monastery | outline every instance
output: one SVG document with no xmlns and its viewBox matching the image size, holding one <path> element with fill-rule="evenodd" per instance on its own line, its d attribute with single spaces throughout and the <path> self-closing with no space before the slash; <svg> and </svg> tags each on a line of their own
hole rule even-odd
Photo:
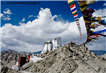
<svg viewBox="0 0 106 73">
<path fill-rule="evenodd" d="M 31 62 L 36 62 L 43 59 L 43 58 L 38 57 L 34 54 L 29 54 L 31 55 L 27 55 L 27 57 L 19 57 L 18 61 L 17 61 L 16 65 L 14 65 L 13 64 L 12 69 L 18 69 L 16 70 L 24 69 L 27 64 Z M 42 52 L 40 53 L 46 53 L 44 52 L 49 51 L 57 49 L 61 47 L 62 47 L 61 38 L 62 37 L 56 37 L 58 38 L 54 38 L 52 41 L 48 41 L 44 43 L 44 47 Z"/>
<path fill-rule="evenodd" d="M 42 52 L 40 53 L 43 53 L 47 51 L 49 51 L 62 47 L 61 38 L 62 37 L 56 37 L 58 38 L 54 38 L 52 41 L 48 41 L 43 44 L 45 44 Z"/>
</svg>

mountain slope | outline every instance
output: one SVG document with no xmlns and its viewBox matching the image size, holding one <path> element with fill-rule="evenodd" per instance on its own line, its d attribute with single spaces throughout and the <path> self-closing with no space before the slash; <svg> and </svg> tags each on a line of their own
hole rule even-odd
<svg viewBox="0 0 106 73">
<path fill-rule="evenodd" d="M 72 43 L 70 43 L 60 48 L 59 49 L 44 53 L 38 56 L 45 58 L 44 59 L 35 63 L 30 67 L 25 70 L 26 71 L 28 71 L 34 73 L 106 73 L 106 60 L 103 58 L 98 56 L 86 48 L 85 45 L 76 45 Z"/>
<path fill-rule="evenodd" d="M 106 54 L 105 54 L 100 57 L 102 57 L 106 59 Z"/>
<path fill-rule="evenodd" d="M 27 57 L 25 56 L 29 53 L 24 52 L 20 52 L 20 53 L 14 50 L 9 50 L 11 49 L 4 51 L 1 52 L 1 62 L 0 60 L 1 64 L 1 72 L 4 73 L 6 72 L 7 73 L 8 69 L 9 71 L 10 69 L 13 65 L 15 65 L 18 60 L 19 56 L 23 57 Z"/>
</svg>

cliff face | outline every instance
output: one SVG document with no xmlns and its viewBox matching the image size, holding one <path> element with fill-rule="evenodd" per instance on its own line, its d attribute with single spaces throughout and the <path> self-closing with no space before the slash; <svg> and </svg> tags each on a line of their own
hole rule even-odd
<svg viewBox="0 0 106 73">
<path fill-rule="evenodd" d="M 89 50 L 83 45 L 77 45 L 70 43 L 60 48 L 59 49 L 44 53 L 38 56 L 45 58 L 44 59 L 35 63 L 31 66 L 24 71 L 28 71 L 34 73 L 38 73 L 36 72 L 41 73 L 106 73 L 106 60 L 103 58 L 98 56 Z"/>
</svg>

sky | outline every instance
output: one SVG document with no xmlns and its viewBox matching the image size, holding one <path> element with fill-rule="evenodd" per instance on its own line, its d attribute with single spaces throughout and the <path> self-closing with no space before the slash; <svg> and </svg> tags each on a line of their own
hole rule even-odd
<svg viewBox="0 0 106 73">
<path fill-rule="evenodd" d="M 81 43 L 85 42 L 86 38 L 86 30 L 84 21 L 79 6 L 77 2 L 75 2 L 77 7 L 80 24 L 81 24 L 82 37 L 81 41 L 79 38 L 80 38 L 77 26 L 75 22 L 70 9 L 67 2 L 65 1 L 40 1 L 35 4 L 17 4 L 16 5 L 17 1 L 11 1 L 5 2 L 7 1 L 2 1 L 1 4 L 1 11 L 0 15 L 1 19 L 1 25 L 0 30 L 1 36 L 0 34 L 1 39 L 0 43 L 2 46 L 1 45 L 1 50 L 14 49 L 12 50 L 21 51 L 32 52 L 41 51 L 43 48 L 45 40 L 46 41 L 51 40 L 56 37 L 61 37 L 62 39 L 62 44 L 64 44 L 72 41 L 75 42 Z M 93 14 L 93 16 L 103 16 L 105 13 L 106 8 L 106 3 L 103 1 L 99 1 L 92 4 L 91 3 L 90 7 L 95 9 L 95 11 Z M 87 47 L 91 50 L 106 50 L 105 39 L 104 37 L 100 37 L 100 39 L 95 42 L 93 42 L 93 46 L 91 45 L 87 45 Z M 100 26 L 95 30 L 99 30 L 105 28 L 104 26 Z M 10 3 L 10 2 L 14 4 L 7 4 L 5 3 Z M 34 0 L 33 3 L 35 3 L 35 2 Z M 20 2 L 22 2 L 21 0 Z M 28 2 L 27 0 L 26 2 Z M 101 6 L 98 6 L 99 5 Z"/>
</svg>

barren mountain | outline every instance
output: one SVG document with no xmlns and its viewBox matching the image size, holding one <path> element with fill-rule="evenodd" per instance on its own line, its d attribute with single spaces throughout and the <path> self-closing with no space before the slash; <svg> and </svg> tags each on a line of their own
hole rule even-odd
<svg viewBox="0 0 106 73">
<path fill-rule="evenodd" d="M 85 45 L 77 45 L 73 43 L 69 43 L 67 44 L 62 47 L 55 50 L 45 52 L 45 53 L 39 55 L 37 56 L 41 57 L 45 59 L 38 61 L 34 63 L 28 63 L 30 64 L 26 67 L 27 68 L 21 71 L 18 71 L 18 72 L 14 70 L 8 70 L 8 72 L 1 72 L 4 73 L 106 73 L 106 59 L 105 59 L 102 57 L 98 56 L 94 53 L 87 49 L 89 48 L 85 47 Z M 5 61 L 6 63 L 7 65 L 5 66 L 10 66 L 7 64 L 8 62 L 7 60 L 8 58 L 6 59 L 5 56 L 6 55 L 8 54 L 9 55 L 6 57 L 12 57 L 10 56 L 9 56 L 10 54 L 6 53 L 7 54 L 2 55 L 4 59 L 1 61 Z M 14 59 L 12 56 L 14 62 L 15 57 Z M 13 54 L 11 54 L 11 55 L 13 56 Z M 9 62 L 11 62 L 12 60 L 10 61 Z M 5 69 L 7 69 L 6 67 Z M 4 62 L 3 63 L 4 65 Z M 14 63 L 15 65 L 15 62 Z"/>
<path fill-rule="evenodd" d="M 72 43 L 70 43 L 60 48 L 59 49 L 44 53 L 40 55 L 39 56 L 43 58 L 44 58 L 44 59 L 35 63 L 30 67 L 26 69 L 26 71 L 34 73 L 106 73 L 106 60 L 103 58 L 98 56 L 86 48 L 85 45 L 76 45 Z"/>
<path fill-rule="evenodd" d="M 102 57 L 106 59 L 106 54 L 105 54 L 100 57 Z"/>
<path fill-rule="evenodd" d="M 30 54 L 25 52 L 20 52 L 20 53 L 14 50 L 9 50 L 11 49 L 4 51 L 1 52 L 1 62 L 0 60 L 1 64 L 1 72 L 6 73 L 8 73 L 5 71 L 10 70 L 10 68 L 14 65 L 15 65 L 18 60 L 19 56 L 27 57 L 25 56 L 28 54 Z"/>
</svg>

